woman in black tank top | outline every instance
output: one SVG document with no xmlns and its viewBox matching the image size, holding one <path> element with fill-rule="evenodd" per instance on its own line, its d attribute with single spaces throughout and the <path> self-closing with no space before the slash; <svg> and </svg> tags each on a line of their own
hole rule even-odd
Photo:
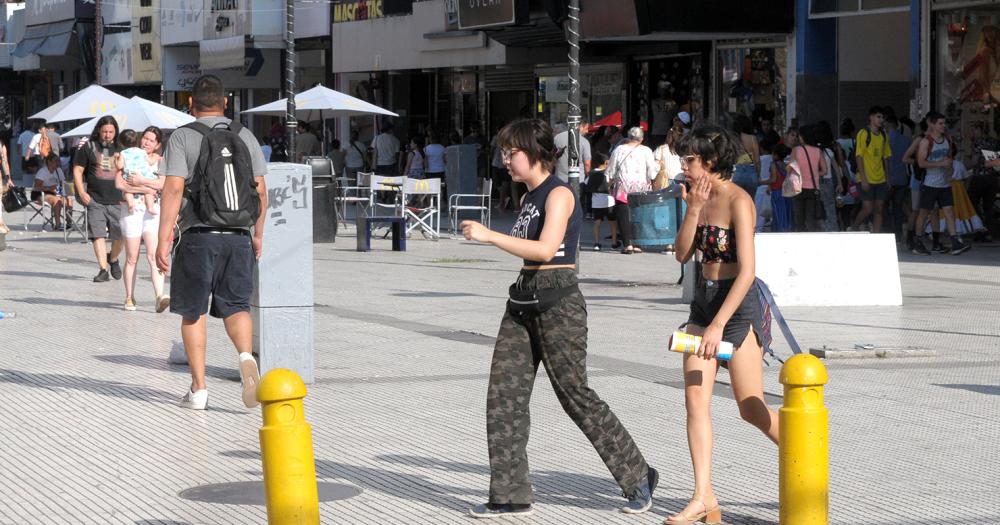
<svg viewBox="0 0 1000 525">
<path fill-rule="evenodd" d="M 531 514 L 533 497 L 526 451 L 530 423 L 529 402 L 538 365 L 543 362 L 557 396 L 565 411 L 591 441 L 629 500 L 620 511 L 637 514 L 649 510 L 657 480 L 656 470 L 648 467 L 636 444 L 609 408 L 587 384 L 586 369 L 587 314 L 585 301 L 578 287 L 575 268 L 577 247 L 582 219 L 579 203 L 570 188 L 551 173 L 556 154 L 551 127 L 538 119 L 513 122 L 500 131 L 497 140 L 505 166 L 514 182 L 524 182 L 530 191 L 523 199 L 524 206 L 510 235 L 492 231 L 476 221 L 463 221 L 461 225 L 465 239 L 489 243 L 524 260 L 520 275 L 509 291 L 510 297 L 499 331 L 492 359 L 487 402 L 487 429 L 491 479 L 488 501 L 469 510 L 477 518 Z"/>
</svg>

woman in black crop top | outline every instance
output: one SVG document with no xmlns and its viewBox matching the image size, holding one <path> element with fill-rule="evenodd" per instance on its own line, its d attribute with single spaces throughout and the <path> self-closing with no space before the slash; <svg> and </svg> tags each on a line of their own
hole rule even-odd
<svg viewBox="0 0 1000 525">
<path fill-rule="evenodd" d="M 505 166 L 514 181 L 525 183 L 530 191 L 523 197 L 521 212 L 510 234 L 495 232 L 474 221 L 463 221 L 461 225 L 465 239 L 489 243 L 524 260 L 521 273 L 509 291 L 510 296 L 499 330 L 492 359 L 487 401 L 487 430 L 491 478 L 488 502 L 469 510 L 477 518 L 531 514 L 533 497 L 526 451 L 530 423 L 529 408 L 531 392 L 539 363 L 543 363 L 557 396 L 565 411 L 588 437 L 629 500 L 620 511 L 637 514 L 649 510 L 657 480 L 656 470 L 648 466 L 629 434 L 603 400 L 588 386 L 586 367 L 587 319 L 586 303 L 578 287 L 575 266 L 582 217 L 579 203 L 570 188 L 551 173 L 556 154 L 551 127 L 538 119 L 514 121 L 499 132 L 497 139 Z"/>
<path fill-rule="evenodd" d="M 769 339 L 769 318 L 761 305 L 760 294 L 755 279 L 754 225 L 756 213 L 752 197 L 731 181 L 735 162 L 741 154 L 740 140 L 717 126 L 703 126 L 684 136 L 677 145 L 685 178 L 691 188 L 681 193 L 687 205 L 686 215 L 678 232 L 676 258 L 684 264 L 697 252 L 701 252 L 702 264 L 685 332 L 703 337 L 696 355 L 684 355 L 685 392 L 687 411 L 687 431 L 693 465 L 695 486 L 692 498 L 686 507 L 665 521 L 669 525 L 690 524 L 700 520 L 710 523 L 721 523 L 721 511 L 711 485 L 712 425 L 709 409 L 719 362 L 716 358 L 721 341 L 732 343 L 735 349 L 728 363 L 732 388 L 741 416 L 778 443 L 778 415 L 766 406 L 763 395 L 762 346 Z"/>
</svg>

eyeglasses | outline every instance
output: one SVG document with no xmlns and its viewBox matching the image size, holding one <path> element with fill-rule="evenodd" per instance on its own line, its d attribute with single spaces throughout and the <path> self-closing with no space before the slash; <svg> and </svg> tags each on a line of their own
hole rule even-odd
<svg viewBox="0 0 1000 525">
<path fill-rule="evenodd" d="M 506 162 L 511 160 L 513 155 L 521 150 L 517 148 L 512 148 L 510 149 L 501 149 L 501 154 L 502 160 Z"/>
<path fill-rule="evenodd" d="M 698 155 L 689 155 L 681 157 L 681 163 L 684 164 L 690 164 L 694 162 L 694 160 L 700 158 L 700 156 Z"/>
</svg>

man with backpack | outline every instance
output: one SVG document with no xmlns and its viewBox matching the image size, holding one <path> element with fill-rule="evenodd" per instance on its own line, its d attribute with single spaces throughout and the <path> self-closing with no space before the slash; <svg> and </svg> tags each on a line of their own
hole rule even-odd
<svg viewBox="0 0 1000 525">
<path fill-rule="evenodd" d="M 263 153 L 252 132 L 224 115 L 228 101 L 221 81 L 213 75 L 203 75 L 193 84 L 190 108 L 197 121 L 174 131 L 169 141 L 166 158 L 166 178 L 162 195 L 157 266 L 163 273 L 171 269 L 170 255 L 175 221 L 179 218 L 180 239 L 176 248 L 171 275 L 171 311 L 182 316 L 181 333 L 193 380 L 181 402 L 182 406 L 197 410 L 206 409 L 208 397 L 205 381 L 206 314 L 223 319 L 226 330 L 238 353 L 243 402 L 249 409 L 257 405 L 256 388 L 259 378 L 258 368 L 252 355 L 253 335 L 250 300 L 255 288 L 254 267 L 261 254 L 267 197 L 264 178 L 267 171 Z"/>
<path fill-rule="evenodd" d="M 857 178 L 861 188 L 862 209 L 854 221 L 852 229 L 857 230 L 870 216 L 872 219 L 872 233 L 881 233 L 884 211 L 890 188 L 887 180 L 888 164 L 891 153 L 888 137 L 883 129 L 884 115 L 882 108 L 874 106 L 868 111 L 869 125 L 859 131 L 856 138 Z"/>
</svg>

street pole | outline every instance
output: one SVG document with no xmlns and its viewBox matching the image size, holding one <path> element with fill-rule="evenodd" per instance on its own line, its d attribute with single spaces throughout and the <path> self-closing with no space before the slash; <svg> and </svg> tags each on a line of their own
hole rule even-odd
<svg viewBox="0 0 1000 525">
<path fill-rule="evenodd" d="M 101 85 L 102 81 L 102 47 L 103 35 L 102 0 L 95 0 L 95 74 L 95 85 Z"/>
<path fill-rule="evenodd" d="M 295 135 L 297 127 L 295 96 L 295 52 L 294 29 L 294 0 L 286 0 L 286 21 L 285 44 L 286 53 L 285 66 L 286 71 L 285 94 L 287 98 L 286 120 L 285 124 L 286 130 L 286 146 L 287 162 L 295 162 Z"/>
<path fill-rule="evenodd" d="M 567 120 L 568 124 L 568 176 L 571 187 L 578 201 L 580 197 L 580 129 L 581 115 L 579 79 L 580 64 L 579 59 L 579 0 L 568 0 L 568 15 L 565 25 L 569 52 L 568 54 L 570 87 L 567 100 L 569 108 Z M 574 248 L 577 252 L 577 268 L 579 272 L 579 243 Z"/>
</svg>

